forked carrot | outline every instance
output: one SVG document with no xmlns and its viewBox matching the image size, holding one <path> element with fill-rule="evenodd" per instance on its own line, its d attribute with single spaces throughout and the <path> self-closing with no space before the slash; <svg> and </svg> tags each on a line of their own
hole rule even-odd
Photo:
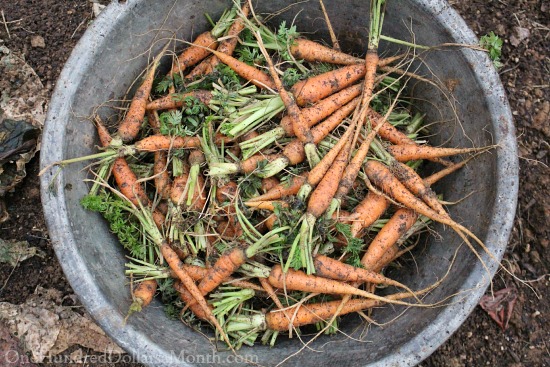
<svg viewBox="0 0 550 367">
<path fill-rule="evenodd" d="M 173 286 L 178 293 L 181 299 L 185 304 L 193 313 L 196 317 L 204 321 L 208 321 L 208 317 L 199 305 L 194 299 L 190 292 L 184 287 L 180 281 L 175 281 Z"/>
<path fill-rule="evenodd" d="M 402 288 L 412 293 L 412 291 L 406 286 L 400 283 L 368 269 L 358 268 L 321 254 L 317 254 L 314 258 L 314 260 L 316 275 L 326 278 L 347 282 L 355 282 L 381 284 L 394 286 Z"/>
<path fill-rule="evenodd" d="M 315 293 L 349 295 L 354 295 L 388 303 L 404 305 L 410 306 L 427 307 L 427 304 L 413 304 L 396 300 L 393 300 L 370 293 L 359 289 L 349 284 L 342 282 L 313 275 L 306 274 L 305 272 L 290 269 L 285 273 L 279 264 L 273 266 L 268 279 L 269 282 L 273 287 L 289 291 L 291 290 Z"/>
</svg>

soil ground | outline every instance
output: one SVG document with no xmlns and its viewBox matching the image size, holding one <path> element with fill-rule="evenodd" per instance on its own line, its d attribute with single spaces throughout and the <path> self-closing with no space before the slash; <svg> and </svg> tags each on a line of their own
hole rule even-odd
<svg viewBox="0 0 550 367">
<path fill-rule="evenodd" d="M 500 270 L 495 279 L 495 289 L 517 287 L 518 297 L 508 330 L 504 331 L 478 306 L 457 332 L 452 336 L 430 357 L 423 362 L 421 366 L 550 366 L 550 277 L 550 252 L 548 248 L 550 227 L 550 197 L 547 190 L 550 185 L 549 155 L 550 121 L 550 93 L 548 76 L 550 72 L 550 3 L 543 0 L 473 0 L 461 1 L 456 0 L 450 2 L 465 18 L 470 27 L 480 36 L 492 30 L 505 40 L 502 58 L 504 64 L 500 73 L 515 118 L 520 156 L 520 194 L 515 223 L 503 264 L 519 278 L 532 280 L 527 287 Z M 50 92 L 70 52 L 93 18 L 91 2 L 84 0 L 0 0 L 0 9 L 4 11 L 7 21 L 22 19 L 18 22 L 9 24 L 11 39 L 0 23 L 0 37 L 11 50 L 22 55 L 35 70 Z M 8 278 L 7 285 L 0 294 L 0 300 L 20 304 L 39 286 L 56 288 L 70 295 L 72 291 L 61 270 L 51 246 L 40 206 L 38 171 L 38 158 L 28 165 L 28 176 L 18 188 L 7 196 L 6 202 L 11 218 L 0 225 L 1 238 L 25 240 L 47 253 L 44 259 L 35 257 L 23 262 L 15 269 L 0 263 L 0 285 Z M 31 47 L 31 38 L 36 34 L 45 39 L 45 48 Z M 518 43 L 514 41 L 524 32 L 517 27 L 528 29 L 528 36 Z M 118 367 L 138 364 L 111 364 Z"/>
</svg>

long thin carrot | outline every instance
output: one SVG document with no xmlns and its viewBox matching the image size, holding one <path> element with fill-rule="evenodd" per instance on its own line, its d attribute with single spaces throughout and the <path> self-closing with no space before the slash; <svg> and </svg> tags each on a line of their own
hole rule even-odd
<svg viewBox="0 0 550 367">
<path fill-rule="evenodd" d="M 149 98 L 158 64 L 168 46 L 167 44 L 164 49 L 155 57 L 143 81 L 140 86 L 136 91 L 125 117 L 118 127 L 118 134 L 124 142 L 129 142 L 135 139 L 139 132 L 145 116 L 147 102 Z"/>
<path fill-rule="evenodd" d="M 309 127 L 313 127 L 323 120 L 327 118 L 332 114 L 340 113 L 342 106 L 347 104 L 360 94 L 362 89 L 362 85 L 358 84 L 350 87 L 346 88 L 339 92 L 331 95 L 319 101 L 315 104 L 311 106 L 302 108 L 302 117 L 307 123 Z M 255 138 L 243 140 L 239 145 L 244 153 L 243 157 L 246 158 L 285 136 L 295 136 L 291 119 L 287 114 L 281 119 L 280 126 L 261 135 Z"/>
<path fill-rule="evenodd" d="M 383 196 L 370 191 L 367 195 L 356 207 L 352 216 L 352 225 L 351 232 L 353 237 L 359 237 L 361 230 L 371 225 L 386 211 L 390 204 L 390 202 Z M 473 157 L 469 158 L 437 172 L 423 179 L 423 183 L 427 188 L 439 180 L 465 166 Z"/>
<path fill-rule="evenodd" d="M 208 304 L 192 279 L 183 268 L 181 261 L 178 256 L 164 240 L 160 246 L 162 256 L 184 286 L 189 292 L 202 309 L 205 317 L 218 331 L 227 344 L 231 346 L 230 342 L 224 330 L 214 316 Z"/>
<path fill-rule="evenodd" d="M 287 290 L 292 290 L 316 293 L 330 294 L 353 295 L 389 303 L 411 306 L 427 307 L 423 304 L 413 304 L 389 299 L 361 290 L 346 283 L 313 275 L 306 274 L 305 272 L 290 269 L 285 273 L 279 264 L 273 266 L 268 279 L 269 283 L 274 287 Z"/>
<path fill-rule="evenodd" d="M 480 239 L 468 229 L 452 220 L 450 217 L 441 215 L 432 209 L 426 204 L 415 196 L 402 184 L 399 181 L 384 164 L 370 159 L 365 165 L 365 172 L 371 181 L 384 192 L 394 199 L 408 208 L 433 220 L 449 226 L 458 234 L 481 262 L 485 268 L 487 267 L 477 252 L 472 246 L 466 235 L 470 237 L 493 259 L 494 256 Z"/>
<path fill-rule="evenodd" d="M 257 31 L 255 35 L 258 42 L 258 45 L 265 58 L 268 65 L 270 74 L 277 90 L 287 110 L 288 115 L 292 122 L 292 126 L 294 133 L 303 144 L 306 156 L 311 167 L 315 166 L 319 159 L 316 151 L 316 147 L 311 129 L 307 122 L 304 118 L 294 99 L 285 89 L 279 77 L 272 61 L 263 44 L 261 36 Z"/>
<path fill-rule="evenodd" d="M 400 162 L 407 162 L 413 160 L 418 160 L 436 158 L 446 157 L 454 155 L 477 152 L 487 149 L 489 147 L 473 148 L 453 148 L 433 147 L 425 145 L 394 145 L 387 147 L 387 151 Z"/>
<path fill-rule="evenodd" d="M 242 18 L 248 17 L 250 11 L 250 7 L 248 1 L 245 1 L 241 8 L 240 12 L 240 16 L 236 18 L 217 48 L 217 51 L 228 55 L 232 55 L 235 49 L 238 42 L 238 36 L 245 26 L 244 22 Z M 210 60 L 210 65 L 213 70 L 220 62 L 219 58 L 213 56 Z"/>
<path fill-rule="evenodd" d="M 271 330 L 286 331 L 293 327 L 308 325 L 331 318 L 339 311 L 338 314 L 347 314 L 372 308 L 384 304 L 384 301 L 361 298 L 349 300 L 340 310 L 342 300 L 329 301 L 311 304 L 301 304 L 287 308 L 282 311 L 276 310 L 272 310 L 266 314 L 264 319 L 267 328 Z M 402 293 L 397 293 L 386 296 L 386 300 L 398 300 L 411 297 L 410 293 L 404 292 Z M 414 292 L 418 295 L 428 292 L 432 287 Z"/>
</svg>

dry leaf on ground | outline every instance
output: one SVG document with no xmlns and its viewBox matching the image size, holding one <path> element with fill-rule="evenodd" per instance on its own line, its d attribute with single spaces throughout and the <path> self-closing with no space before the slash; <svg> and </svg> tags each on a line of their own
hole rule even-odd
<svg viewBox="0 0 550 367">
<path fill-rule="evenodd" d="M 63 306 L 61 294 L 58 290 L 37 287 L 35 293 L 27 299 L 25 303 L 20 305 L 15 305 L 6 302 L 0 303 L 0 317 L 8 326 L 11 333 L 19 336 L 26 351 L 31 353 L 33 362 L 41 363 L 49 356 L 54 356 L 74 345 L 79 345 L 101 353 L 116 354 L 124 353 L 92 320 L 73 311 L 71 307 Z"/>
<path fill-rule="evenodd" d="M 23 261 L 31 257 L 36 256 L 43 258 L 45 255 L 42 251 L 35 247 L 30 247 L 28 242 L 24 241 L 8 240 L 6 241 L 0 238 L 0 263 L 8 263 L 14 268 L 18 263 Z"/>
</svg>

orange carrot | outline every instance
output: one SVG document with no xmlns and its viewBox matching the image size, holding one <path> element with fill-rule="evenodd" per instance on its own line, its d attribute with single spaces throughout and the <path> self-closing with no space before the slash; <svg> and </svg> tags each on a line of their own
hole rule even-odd
<svg viewBox="0 0 550 367">
<path fill-rule="evenodd" d="M 316 274 L 318 276 L 335 280 L 350 282 L 355 282 L 381 284 L 399 287 L 410 291 L 410 289 L 404 285 L 400 283 L 368 269 L 357 268 L 332 258 L 319 254 L 317 254 L 314 259 Z"/>
<path fill-rule="evenodd" d="M 277 206 L 278 206 L 282 208 L 287 208 L 289 207 L 288 203 L 287 203 L 283 201 L 248 201 L 244 203 L 246 206 L 260 210 L 276 211 L 275 210 Z"/>
<path fill-rule="evenodd" d="M 276 178 L 274 177 L 271 177 L 267 178 L 263 178 L 261 182 L 261 189 L 264 193 L 268 192 L 272 189 L 277 187 L 280 185 L 280 181 Z"/>
<path fill-rule="evenodd" d="M 322 99 L 349 86 L 364 76 L 366 68 L 364 64 L 354 64 L 309 78 L 305 80 L 297 82 L 291 89 L 292 94 L 295 96 L 296 102 L 299 106 L 304 106 L 308 104 Z"/>
<path fill-rule="evenodd" d="M 145 77 L 142 83 L 135 93 L 129 108 L 124 119 L 120 124 L 118 130 L 119 135 L 124 142 L 129 142 L 133 140 L 137 137 L 145 116 L 147 102 L 149 98 L 153 83 L 156 70 L 162 56 L 163 56 L 167 46 L 158 56 L 156 56 Z"/>
<path fill-rule="evenodd" d="M 189 291 L 184 287 L 180 281 L 175 281 L 173 286 L 175 290 L 179 293 L 180 298 L 193 313 L 196 317 L 202 320 L 207 321 L 208 319 L 207 315 L 202 309 L 195 301 L 193 297 Z"/>
<path fill-rule="evenodd" d="M 235 49 L 238 42 L 238 36 L 245 26 L 243 19 L 249 16 L 250 8 L 248 1 L 245 1 L 242 7 L 241 6 L 240 16 L 236 18 L 231 26 L 228 30 L 224 40 L 221 41 L 217 49 L 220 52 L 228 55 L 232 55 Z M 213 56 L 210 60 L 210 67 L 213 69 L 218 65 L 220 61 L 218 57 Z"/>
<path fill-rule="evenodd" d="M 179 136 L 173 137 L 162 135 L 151 135 L 135 143 L 134 146 L 137 151 L 144 152 L 151 152 L 163 150 L 180 149 L 200 148 L 200 139 L 197 137 L 183 137 Z"/>
<path fill-rule="evenodd" d="M 269 71 L 275 86 L 287 110 L 288 115 L 292 122 L 292 128 L 294 133 L 303 144 L 306 156 L 311 167 L 315 166 L 319 159 L 316 151 L 316 147 L 311 129 L 307 122 L 304 118 L 294 99 L 285 89 L 278 75 L 270 56 L 264 46 L 262 40 L 261 35 L 257 32 L 256 37 L 259 47 L 265 58 L 269 68 Z"/>
<path fill-rule="evenodd" d="M 433 147 L 425 145 L 420 146 L 418 145 L 394 145 L 387 147 L 387 151 L 400 162 L 407 162 L 413 160 L 418 160 L 436 158 L 446 157 L 459 154 L 471 153 L 487 149 L 487 147 L 477 148 L 449 148 Z"/>
<path fill-rule="evenodd" d="M 232 181 L 231 181 L 216 189 L 216 199 L 218 203 L 222 203 L 227 201 L 232 202 L 235 198 L 237 193 L 237 189 L 238 187 L 236 183 Z"/>
<path fill-rule="evenodd" d="M 176 73 L 182 72 L 189 67 L 199 62 L 209 55 L 208 48 L 213 49 L 218 46 L 217 40 L 209 30 L 199 35 L 191 45 L 191 46 L 184 50 L 173 63 L 172 68 L 169 73 L 170 76 Z"/>
<path fill-rule="evenodd" d="M 263 169 L 258 175 L 261 177 L 269 177 L 276 174 L 288 166 L 298 164 L 302 162 L 306 159 L 306 155 L 304 146 L 298 138 L 288 143 L 280 154 L 280 157 L 274 160 Z M 316 126 L 311 130 L 315 145 L 320 142 L 332 131 L 352 112 L 359 101 L 357 97 L 356 99 L 350 102 L 337 111 L 324 121 Z"/>
<path fill-rule="evenodd" d="M 275 310 L 268 312 L 265 316 L 266 327 L 271 330 L 282 331 L 287 331 L 291 328 L 311 324 L 328 319 L 334 316 L 337 310 L 339 314 L 347 314 L 364 310 L 378 306 L 383 304 L 383 301 L 359 298 L 350 300 L 339 310 L 342 301 L 338 300 L 311 304 L 300 304 L 287 308 L 283 311 Z M 411 293 L 396 293 L 387 296 L 386 300 L 397 300 L 411 297 Z M 422 293 L 422 291 L 417 291 L 416 294 Z"/>
<path fill-rule="evenodd" d="M 285 273 L 280 265 L 278 264 L 273 266 L 268 279 L 269 283 L 274 287 L 287 290 L 292 290 L 316 293 L 330 294 L 351 295 L 355 295 L 363 297 L 395 304 L 408 305 L 412 304 L 395 300 L 392 300 L 361 290 L 346 283 L 313 275 L 307 274 L 301 271 L 290 269 Z M 415 306 L 427 306 L 420 304 Z"/>
<path fill-rule="evenodd" d="M 212 50 L 210 50 L 221 62 L 225 64 L 229 67 L 236 73 L 243 78 L 249 81 L 253 84 L 261 88 L 268 88 L 273 90 L 277 89 L 272 79 L 267 75 L 260 70 L 252 66 L 238 60 L 226 54 Z"/>
<path fill-rule="evenodd" d="M 201 293 L 192 279 L 182 266 L 183 264 L 177 255 L 164 240 L 160 246 L 161 254 L 171 269 L 177 276 L 177 277 L 195 300 L 203 311 L 205 317 L 218 331 L 227 344 L 231 345 L 224 330 L 213 315 L 211 310 L 203 295 Z"/>
<path fill-rule="evenodd" d="M 165 151 L 157 151 L 154 155 L 154 159 L 153 172 L 155 176 L 154 182 L 158 192 L 160 196 L 164 199 L 168 199 L 171 188 L 171 181 L 170 174 L 167 169 L 167 162 L 168 156 Z"/>
<path fill-rule="evenodd" d="M 325 46 L 313 41 L 301 38 L 296 38 L 290 46 L 290 53 L 297 59 L 301 59 L 310 62 L 321 62 L 345 65 L 356 64 L 362 62 L 361 59 Z"/>
<path fill-rule="evenodd" d="M 204 296 L 216 288 L 238 269 L 240 266 L 246 262 L 247 258 L 245 251 L 242 248 L 237 247 L 225 252 L 208 271 L 206 275 L 199 284 L 198 288 Z"/>
<path fill-rule="evenodd" d="M 149 279 L 139 282 L 132 292 L 132 297 L 133 301 L 128 310 L 127 314 L 124 319 L 124 323 L 134 312 L 141 312 L 143 308 L 148 306 L 152 301 L 156 292 L 157 288 L 157 281 L 154 279 Z"/>
<path fill-rule="evenodd" d="M 367 269 L 376 269 L 380 259 L 408 230 L 418 219 L 418 215 L 412 210 L 403 208 L 399 208 L 396 212 L 377 234 L 369 246 L 361 261 L 362 265 Z"/>
<path fill-rule="evenodd" d="M 132 295 L 133 301 L 129 308 L 128 312 L 127 317 L 134 312 L 140 312 L 143 308 L 148 306 L 152 301 L 156 292 L 157 288 L 157 281 L 154 279 L 148 279 L 139 282 L 133 290 Z"/>
<path fill-rule="evenodd" d="M 94 120 L 98 134 L 99 139 L 102 147 L 107 147 L 111 144 L 112 138 L 110 134 L 105 126 L 99 117 L 100 116 L 95 116 Z"/>
<path fill-rule="evenodd" d="M 124 157 L 115 158 L 112 169 L 115 180 L 120 192 L 131 202 L 135 205 L 139 207 L 140 203 L 144 206 L 148 206 L 149 200 L 142 184 L 137 182 L 137 178 Z"/>
<path fill-rule="evenodd" d="M 362 229 L 371 226 L 388 208 L 390 203 L 386 198 L 371 191 L 369 191 L 367 195 L 356 207 L 353 211 L 351 230 L 352 237 L 358 237 Z"/>
<path fill-rule="evenodd" d="M 307 213 L 312 215 L 316 218 L 319 218 L 329 206 L 338 188 L 342 175 L 348 164 L 348 158 L 351 147 L 351 141 L 348 141 L 344 148 L 343 147 L 338 156 L 331 167 L 312 193 L 307 205 Z"/>
</svg>

